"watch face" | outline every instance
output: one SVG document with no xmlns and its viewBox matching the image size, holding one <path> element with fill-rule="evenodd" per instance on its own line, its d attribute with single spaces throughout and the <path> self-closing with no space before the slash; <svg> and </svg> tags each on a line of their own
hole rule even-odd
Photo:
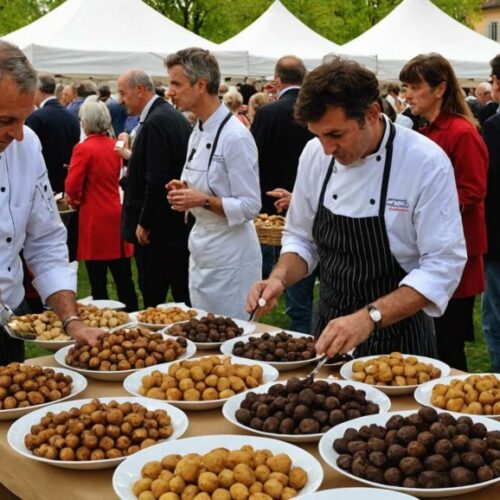
<svg viewBox="0 0 500 500">
<path fill-rule="evenodd" d="M 369 313 L 371 318 L 374 322 L 378 322 L 381 321 L 382 317 L 381 313 L 380 311 L 376 309 L 372 309 Z"/>
</svg>

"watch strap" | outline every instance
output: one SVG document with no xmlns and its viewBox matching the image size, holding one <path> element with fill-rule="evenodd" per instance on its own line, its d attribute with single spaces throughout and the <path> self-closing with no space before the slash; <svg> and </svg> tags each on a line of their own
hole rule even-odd
<svg viewBox="0 0 500 500">
<path fill-rule="evenodd" d="M 80 317 L 76 315 L 71 315 L 63 319 L 62 326 L 63 326 L 63 330 L 66 331 L 67 327 L 71 322 L 76 321 L 80 321 Z"/>
</svg>

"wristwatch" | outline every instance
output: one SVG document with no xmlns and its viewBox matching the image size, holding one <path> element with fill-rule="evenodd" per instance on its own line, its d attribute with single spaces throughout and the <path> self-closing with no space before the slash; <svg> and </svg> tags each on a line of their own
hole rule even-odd
<svg viewBox="0 0 500 500">
<path fill-rule="evenodd" d="M 80 321 L 80 317 L 76 315 L 71 315 L 65 318 L 64 318 L 62 323 L 63 329 L 66 332 L 67 327 L 71 322 L 76 321 Z"/>
<path fill-rule="evenodd" d="M 367 307 L 368 313 L 374 325 L 374 329 L 373 332 L 377 332 L 380 329 L 382 321 L 382 314 L 378 308 L 372 304 L 369 304 Z"/>
<path fill-rule="evenodd" d="M 209 210 L 210 210 L 210 206 L 211 206 L 210 202 L 210 198 L 208 195 L 205 199 L 204 203 L 203 204 L 203 208 Z"/>
</svg>

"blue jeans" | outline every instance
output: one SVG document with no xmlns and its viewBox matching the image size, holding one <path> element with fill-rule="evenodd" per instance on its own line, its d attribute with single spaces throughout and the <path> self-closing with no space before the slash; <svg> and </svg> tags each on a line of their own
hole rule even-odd
<svg viewBox="0 0 500 500">
<path fill-rule="evenodd" d="M 313 312 L 313 295 L 316 272 L 288 288 L 285 293 L 285 304 L 286 312 L 290 320 L 290 324 L 289 328 L 293 331 L 304 333 L 311 333 L 311 327 Z M 268 245 L 261 245 L 263 260 L 263 279 L 267 279 L 279 257 L 280 247 Z"/>
<path fill-rule="evenodd" d="M 492 370 L 495 374 L 500 372 L 500 261 L 485 259 L 486 283 L 486 287 L 482 301 L 482 325 L 492 363 Z"/>
</svg>

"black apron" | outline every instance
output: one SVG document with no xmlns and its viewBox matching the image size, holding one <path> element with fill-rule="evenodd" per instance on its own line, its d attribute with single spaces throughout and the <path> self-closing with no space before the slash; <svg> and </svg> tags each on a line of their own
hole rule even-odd
<svg viewBox="0 0 500 500">
<path fill-rule="evenodd" d="M 386 147 L 386 157 L 380 194 L 379 212 L 378 216 L 355 218 L 334 214 L 323 205 L 327 185 L 334 169 L 335 158 L 331 160 L 322 188 L 317 211 L 313 225 L 313 237 L 319 253 L 321 280 L 318 309 L 319 314 L 315 329 L 316 338 L 320 334 L 331 319 L 351 314 L 397 289 L 400 282 L 407 274 L 391 253 L 384 217 L 388 185 L 390 174 L 395 127 L 390 122 L 390 132 Z M 359 345 L 354 352 L 356 357 L 371 355 L 387 354 L 394 351 L 432 357 L 437 357 L 436 341 L 432 319 L 421 311 L 416 314 L 391 326 L 382 328 Z M 376 200 L 369 200 L 373 205 Z"/>
<path fill-rule="evenodd" d="M 0 325 L 0 366 L 5 365 L 11 362 L 23 362 L 25 358 L 24 345 L 24 341 L 12 338 Z M 13 312 L 17 315 L 22 315 L 31 313 L 26 303 L 24 300 Z"/>
</svg>

